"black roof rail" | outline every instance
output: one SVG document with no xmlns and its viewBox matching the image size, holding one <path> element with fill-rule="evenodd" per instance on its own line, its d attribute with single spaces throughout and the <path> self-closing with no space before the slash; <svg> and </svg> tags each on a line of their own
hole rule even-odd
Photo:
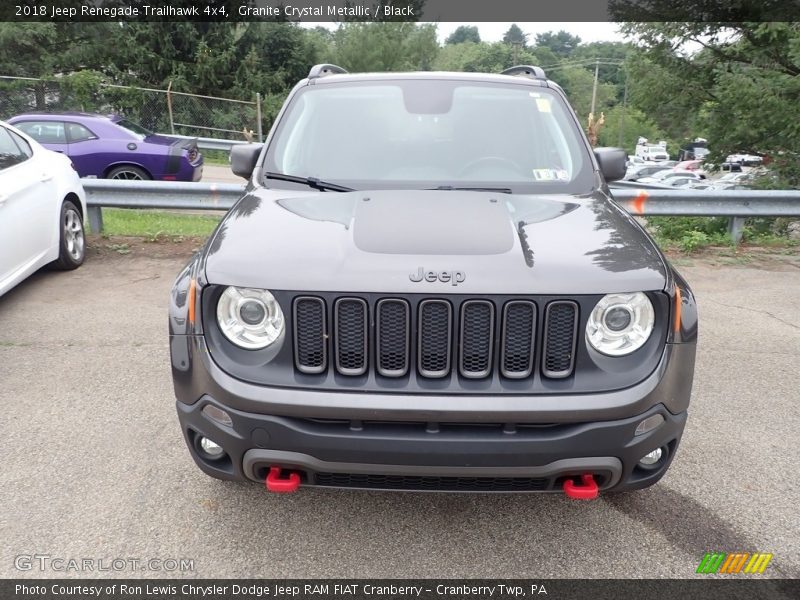
<svg viewBox="0 0 800 600">
<path fill-rule="evenodd" d="M 333 74 L 347 74 L 348 72 L 344 69 L 338 66 L 330 64 L 317 64 L 311 68 L 307 77 L 309 79 L 314 79 Z"/>
<path fill-rule="evenodd" d="M 544 71 L 541 67 L 526 65 L 518 65 L 504 70 L 501 74 L 513 76 L 524 76 L 531 79 L 547 79 Z"/>
</svg>

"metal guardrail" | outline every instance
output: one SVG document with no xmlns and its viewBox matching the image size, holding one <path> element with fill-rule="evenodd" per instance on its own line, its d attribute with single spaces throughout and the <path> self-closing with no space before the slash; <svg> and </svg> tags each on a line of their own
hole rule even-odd
<svg viewBox="0 0 800 600">
<path fill-rule="evenodd" d="M 145 209 L 198 210 L 218 210 L 227 211 L 244 194 L 245 184 L 190 182 L 130 181 L 95 179 L 81 179 L 86 195 L 89 220 L 92 231 L 96 233 L 102 232 L 103 228 L 102 207 Z"/>
<path fill-rule="evenodd" d="M 189 136 L 174 134 L 157 134 L 169 137 L 187 140 L 196 140 L 197 145 L 200 149 L 215 150 L 230 152 L 233 146 L 244 145 L 250 143 L 244 140 L 231 140 L 214 138 Z"/>
<path fill-rule="evenodd" d="M 730 218 L 728 231 L 735 244 L 741 241 L 745 220 L 750 217 L 789 217 L 800 216 L 800 190 L 693 190 L 612 188 L 612 194 L 615 200 L 635 216 L 709 216 Z"/>
<path fill-rule="evenodd" d="M 614 199 L 634 216 L 713 216 L 730 218 L 729 232 L 736 243 L 740 241 L 745 219 L 751 217 L 800 217 L 800 190 L 683 190 L 652 188 L 648 189 L 636 189 L 625 186 L 611 189 Z M 102 232 L 102 207 L 145 209 L 196 210 L 228 210 L 244 192 L 245 184 L 196 182 L 197 183 L 84 179 L 82 183 L 86 192 L 90 224 L 94 232 Z"/>
</svg>

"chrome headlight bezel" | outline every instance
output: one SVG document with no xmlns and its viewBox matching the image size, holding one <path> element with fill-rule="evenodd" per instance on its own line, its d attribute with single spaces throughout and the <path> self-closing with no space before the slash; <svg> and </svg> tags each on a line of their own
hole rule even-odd
<svg viewBox="0 0 800 600">
<path fill-rule="evenodd" d="M 651 300 L 642 291 L 632 293 L 615 293 L 604 296 L 595 306 L 589 316 L 586 327 L 586 340 L 589 347 L 606 356 L 618 357 L 629 355 L 645 345 L 653 332 L 655 324 L 655 312 Z M 630 321 L 623 327 L 609 325 L 608 318 L 611 313 L 621 316 L 626 312 Z"/>
<path fill-rule="evenodd" d="M 270 291 L 262 289 L 229 286 L 222 292 L 217 301 L 216 313 L 218 326 L 225 338 L 238 347 L 249 350 L 259 350 L 269 347 L 281 338 L 285 328 L 285 317 L 279 304 Z M 255 310 L 261 309 L 264 316 L 257 322 L 248 322 L 242 315 L 242 310 L 245 306 Z"/>
</svg>

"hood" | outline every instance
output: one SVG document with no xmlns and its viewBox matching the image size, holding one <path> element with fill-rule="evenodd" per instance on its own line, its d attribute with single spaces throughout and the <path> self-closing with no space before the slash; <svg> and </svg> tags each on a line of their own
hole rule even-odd
<svg viewBox="0 0 800 600">
<path fill-rule="evenodd" d="M 633 219 L 599 192 L 591 196 L 541 196 L 465 191 L 433 191 L 385 190 L 301 195 L 283 190 L 254 189 L 231 209 L 206 249 L 205 270 L 208 283 L 257 287 L 276 290 L 403 293 L 524 294 L 584 294 L 660 290 L 666 285 L 666 269 L 659 250 Z"/>
</svg>

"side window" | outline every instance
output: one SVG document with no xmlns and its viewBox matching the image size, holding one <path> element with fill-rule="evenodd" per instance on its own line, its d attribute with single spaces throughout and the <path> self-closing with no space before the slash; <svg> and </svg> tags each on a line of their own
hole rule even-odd
<svg viewBox="0 0 800 600">
<path fill-rule="evenodd" d="M 33 151 L 29 143 L 23 138 L 14 132 L 9 130 L 8 132 L 11 137 L 16 143 L 19 148 L 25 156 L 25 157 L 29 158 L 33 156 Z"/>
<path fill-rule="evenodd" d="M 97 136 L 92 133 L 89 129 L 82 125 L 77 123 L 67 123 L 66 126 L 69 143 L 75 143 L 93 139 L 97 139 Z"/>
<path fill-rule="evenodd" d="M 52 121 L 27 121 L 14 124 L 16 127 L 33 138 L 38 142 L 44 144 L 67 144 L 65 132 L 64 123 Z"/>
<path fill-rule="evenodd" d="M 0 127 L 0 170 L 11 167 L 27 160 L 27 156 L 20 150 L 8 131 L 4 128 Z"/>
</svg>

